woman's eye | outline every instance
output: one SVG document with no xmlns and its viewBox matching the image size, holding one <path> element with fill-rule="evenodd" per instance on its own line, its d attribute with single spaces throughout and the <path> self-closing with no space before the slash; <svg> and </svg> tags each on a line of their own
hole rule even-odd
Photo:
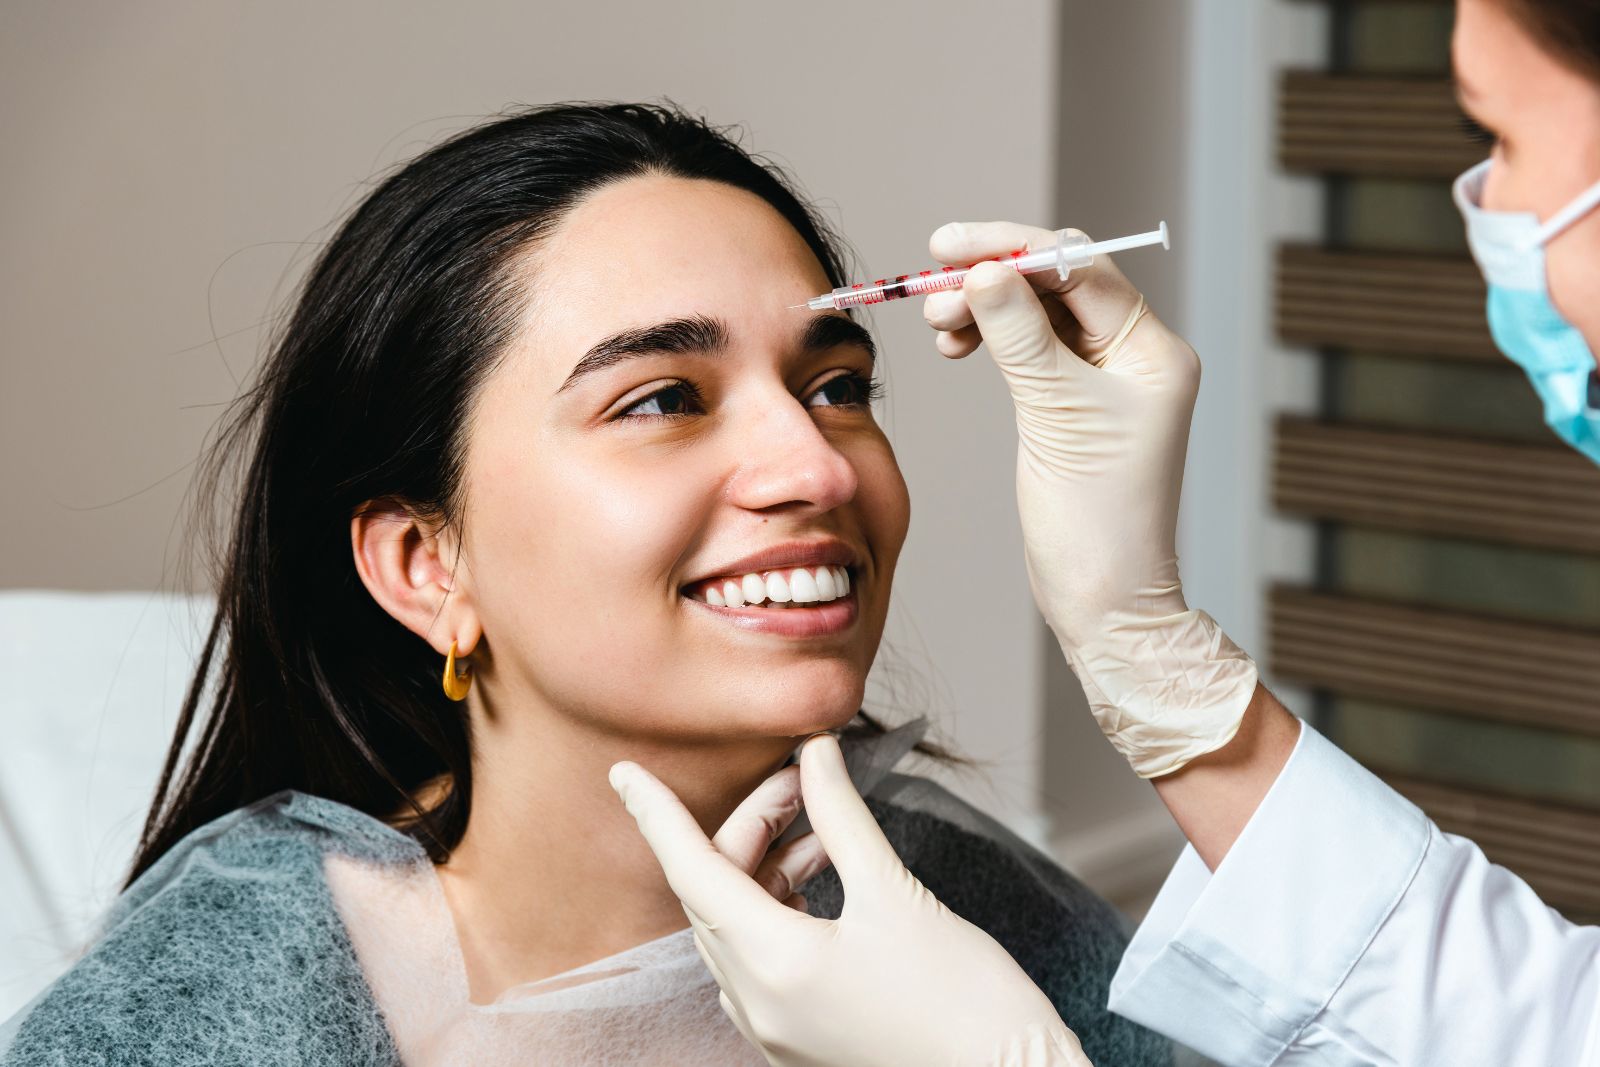
<svg viewBox="0 0 1600 1067">
<path fill-rule="evenodd" d="M 705 412 L 701 394 L 690 382 L 680 381 L 670 384 L 635 402 L 616 416 L 618 420 L 643 419 L 680 419 Z M 882 395 L 882 386 L 854 371 L 830 379 L 812 395 L 824 398 L 824 403 L 815 406 L 835 407 L 868 406 Z"/>
<path fill-rule="evenodd" d="M 693 385 L 687 382 L 674 382 L 636 402 L 618 415 L 619 419 L 637 418 L 654 419 L 666 419 L 681 418 L 696 413 L 689 408 L 700 408 L 701 396 Z"/>
<path fill-rule="evenodd" d="M 828 381 L 813 396 L 826 397 L 828 403 L 820 406 L 868 406 L 882 395 L 882 383 L 870 380 L 856 372 L 850 372 L 838 376 Z"/>
</svg>

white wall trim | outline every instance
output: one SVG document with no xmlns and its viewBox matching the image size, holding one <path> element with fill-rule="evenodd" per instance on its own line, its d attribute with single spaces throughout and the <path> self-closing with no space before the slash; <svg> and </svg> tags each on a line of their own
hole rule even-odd
<svg viewBox="0 0 1600 1067">
<path fill-rule="evenodd" d="M 1152 894 L 1158 889 L 1183 847 L 1184 837 L 1165 809 L 1134 813 L 1114 820 L 1108 820 L 1088 829 L 1057 837 L 1051 841 L 1051 855 L 1065 868 L 1097 893 L 1114 901 L 1122 898 Z"/>
</svg>

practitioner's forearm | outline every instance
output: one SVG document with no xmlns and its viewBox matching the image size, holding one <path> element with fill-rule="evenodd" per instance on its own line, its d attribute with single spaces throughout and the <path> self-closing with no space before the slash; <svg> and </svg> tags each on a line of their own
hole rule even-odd
<svg viewBox="0 0 1600 1067">
<path fill-rule="evenodd" d="M 1207 866 L 1214 870 L 1221 862 L 1284 767 L 1298 740 L 1300 724 L 1266 688 L 1258 683 L 1236 736 L 1224 748 L 1197 758 L 1177 772 L 1152 779 L 1163 802 Z"/>
</svg>

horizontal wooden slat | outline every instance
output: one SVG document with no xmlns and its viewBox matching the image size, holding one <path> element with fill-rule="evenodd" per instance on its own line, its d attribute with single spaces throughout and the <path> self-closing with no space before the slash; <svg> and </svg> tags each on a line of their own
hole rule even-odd
<svg viewBox="0 0 1600 1067">
<path fill-rule="evenodd" d="M 1381 350 L 1412 355 L 1499 362 L 1505 360 L 1493 344 L 1485 320 L 1485 287 L 1478 269 L 1468 256 L 1344 251 L 1292 244 L 1279 248 L 1274 286 L 1277 335 L 1289 344 Z"/>
<path fill-rule="evenodd" d="M 1328 74 L 1290 69 L 1281 78 L 1278 124 L 1279 160 L 1290 171 L 1376 176 L 1450 179 L 1487 156 L 1487 148 L 1470 140 L 1460 128 L 1461 113 L 1448 78 Z"/>
<path fill-rule="evenodd" d="M 1504 620 L 1279 586 L 1270 593 L 1271 663 L 1282 679 L 1346 694 L 1495 720 L 1600 735 L 1600 633 L 1533 623 Z"/>
<path fill-rule="evenodd" d="M 1284 512 L 1381 528 L 1490 541 L 1504 544 L 1600 553 L 1600 470 L 1574 451 L 1557 445 L 1507 442 L 1317 421 L 1288 415 L 1278 422 L 1273 474 L 1274 504 Z"/>
<path fill-rule="evenodd" d="M 1473 839 L 1490 861 L 1505 867 L 1527 881 L 1544 902 L 1580 922 L 1593 922 L 1600 917 L 1600 813 L 1514 798 L 1491 795 L 1399 776 L 1384 776 L 1390 785 L 1424 810 L 1445 831 Z"/>
</svg>

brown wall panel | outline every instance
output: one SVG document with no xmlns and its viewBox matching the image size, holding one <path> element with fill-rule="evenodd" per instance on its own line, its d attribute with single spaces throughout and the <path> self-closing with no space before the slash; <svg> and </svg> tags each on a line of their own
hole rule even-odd
<svg viewBox="0 0 1600 1067">
<path fill-rule="evenodd" d="M 1493 344 L 1485 322 L 1486 287 L 1469 256 L 1333 250 L 1299 244 L 1280 248 L 1276 267 L 1275 312 L 1277 334 L 1288 344 L 1377 350 L 1422 356 L 1499 362 L 1504 358 Z"/>
<path fill-rule="evenodd" d="M 1488 719 L 1600 735 L 1600 633 L 1535 623 L 1492 619 L 1460 613 L 1279 586 L 1271 592 L 1270 650 L 1274 674 L 1284 680 L 1357 696 Z"/>
<path fill-rule="evenodd" d="M 1376 527 L 1555 549 L 1600 552 L 1600 470 L 1576 453 L 1560 446 L 1498 441 L 1316 421 L 1292 416 L 1279 419 L 1273 469 L 1274 503 L 1285 512 Z"/>
<path fill-rule="evenodd" d="M 1291 171 L 1337 174 L 1451 179 L 1486 156 L 1485 147 L 1470 140 L 1460 128 L 1461 113 L 1448 78 L 1347 75 L 1289 69 L 1282 75 L 1278 124 L 1280 165 Z"/>
</svg>

